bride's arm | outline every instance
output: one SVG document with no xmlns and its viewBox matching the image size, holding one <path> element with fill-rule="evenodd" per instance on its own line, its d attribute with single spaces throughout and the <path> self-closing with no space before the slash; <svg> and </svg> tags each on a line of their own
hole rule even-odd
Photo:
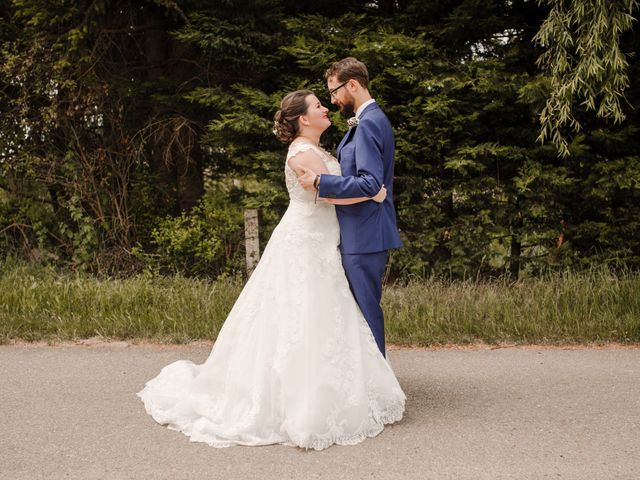
<svg viewBox="0 0 640 480">
<path fill-rule="evenodd" d="M 298 177 L 311 175 L 328 174 L 328 169 L 322 160 L 314 153 L 310 149 L 292 157 L 287 161 Z M 381 188 L 375 196 L 371 197 L 359 197 L 339 199 L 335 198 L 319 197 L 319 200 L 336 205 L 350 205 L 371 200 L 381 204 L 385 199 L 387 194 L 386 188 L 383 184 Z"/>
<path fill-rule="evenodd" d="M 316 153 L 311 150 L 306 150 L 292 157 L 288 161 L 290 166 L 299 177 L 309 173 L 316 175 L 323 174 L 330 174 L 325 164 Z M 369 200 L 373 200 L 378 203 L 382 203 L 385 199 L 387 194 L 386 188 L 383 184 L 381 188 L 375 196 L 371 197 L 365 197 L 345 198 L 341 199 L 333 198 L 319 197 L 319 200 L 336 205 L 349 205 L 364 202 Z"/>
<path fill-rule="evenodd" d="M 323 160 L 314 151 L 310 149 L 301 152 L 290 158 L 288 160 L 289 165 L 299 177 L 303 175 L 305 170 L 313 171 L 317 174 L 328 174 L 329 172 Z"/>
</svg>

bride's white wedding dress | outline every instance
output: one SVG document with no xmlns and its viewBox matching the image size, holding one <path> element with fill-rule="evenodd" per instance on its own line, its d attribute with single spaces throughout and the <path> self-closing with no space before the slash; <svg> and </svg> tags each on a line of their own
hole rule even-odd
<svg viewBox="0 0 640 480">
<path fill-rule="evenodd" d="M 322 158 L 331 174 L 340 175 L 340 166 L 336 159 L 312 144 L 296 140 L 289 148 L 285 172 L 291 203 L 264 250 L 262 257 L 228 316 L 206 361 L 201 365 L 183 359 L 168 365 L 137 394 L 143 401 L 147 412 L 159 423 L 184 433 L 194 442 L 205 442 L 214 447 L 279 444 L 319 450 L 334 444 L 354 444 L 380 433 L 386 424 L 401 420 L 404 410 L 405 396 L 388 362 L 379 351 L 372 334 L 351 292 L 343 270 L 339 249 L 339 228 L 334 205 L 322 202 L 314 203 L 314 195 L 302 189 L 287 161 L 294 155 L 310 149 Z"/>
</svg>

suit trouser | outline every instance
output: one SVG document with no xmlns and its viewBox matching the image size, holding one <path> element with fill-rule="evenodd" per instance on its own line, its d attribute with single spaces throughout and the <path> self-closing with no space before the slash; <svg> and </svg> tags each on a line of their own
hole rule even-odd
<svg viewBox="0 0 640 480">
<path fill-rule="evenodd" d="M 382 282 L 387 260 L 387 251 L 364 254 L 342 254 L 342 263 L 352 292 L 372 332 L 381 353 L 385 356 L 384 316 L 380 305 L 382 293 Z"/>
</svg>

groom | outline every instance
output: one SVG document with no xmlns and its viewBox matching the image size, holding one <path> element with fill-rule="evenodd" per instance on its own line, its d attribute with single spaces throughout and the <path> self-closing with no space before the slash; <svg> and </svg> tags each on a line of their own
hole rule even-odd
<svg viewBox="0 0 640 480">
<path fill-rule="evenodd" d="M 370 327 L 381 353 L 385 356 L 384 319 L 380 304 L 382 292 L 382 281 L 387 259 L 387 249 L 401 247 L 402 243 L 397 230 L 395 210 L 393 202 L 394 136 L 389 120 L 371 96 L 368 89 L 369 78 L 366 66 L 355 58 L 349 57 L 332 64 L 325 74 L 331 102 L 339 107 L 342 114 L 348 117 L 356 113 L 348 122 L 350 127 L 337 148 L 337 156 L 341 166 L 342 176 L 324 174 L 318 175 L 307 168 L 299 180 L 302 186 L 309 191 L 317 190 L 320 197 L 333 198 L 373 197 L 384 184 L 387 189 L 387 197 L 381 204 L 371 200 L 350 205 L 335 205 L 341 233 L 340 247 L 344 269 L 354 296 Z"/>
</svg>

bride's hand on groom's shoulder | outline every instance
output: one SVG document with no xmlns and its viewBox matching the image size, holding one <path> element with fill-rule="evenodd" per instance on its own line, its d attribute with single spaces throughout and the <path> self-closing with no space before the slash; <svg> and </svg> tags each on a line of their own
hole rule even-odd
<svg viewBox="0 0 640 480">
<path fill-rule="evenodd" d="M 386 198 L 387 194 L 387 190 L 384 184 L 383 184 L 380 190 L 372 199 L 373 200 L 378 203 L 382 203 Z"/>
</svg>

